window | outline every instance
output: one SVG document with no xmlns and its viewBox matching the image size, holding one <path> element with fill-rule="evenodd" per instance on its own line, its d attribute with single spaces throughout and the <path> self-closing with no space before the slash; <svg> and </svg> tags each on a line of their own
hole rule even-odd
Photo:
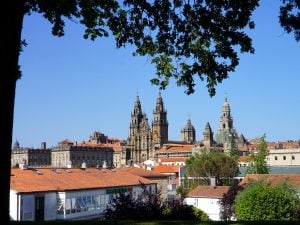
<svg viewBox="0 0 300 225">
<path fill-rule="evenodd" d="M 286 160 L 286 156 L 283 156 L 283 160 Z"/>
<path fill-rule="evenodd" d="M 292 155 L 292 160 L 295 160 L 295 156 Z"/>
<path fill-rule="evenodd" d="M 276 161 L 278 159 L 276 155 L 275 158 Z"/>
<path fill-rule="evenodd" d="M 57 214 L 64 214 L 64 205 L 65 205 L 63 200 L 62 199 L 58 199 L 57 204 Z"/>
</svg>

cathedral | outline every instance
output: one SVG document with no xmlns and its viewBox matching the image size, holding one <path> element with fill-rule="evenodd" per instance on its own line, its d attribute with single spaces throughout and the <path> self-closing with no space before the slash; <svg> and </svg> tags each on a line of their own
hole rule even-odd
<svg viewBox="0 0 300 225">
<path fill-rule="evenodd" d="M 148 159 L 156 156 L 156 150 L 171 144 L 173 142 L 168 140 L 168 127 L 167 112 L 164 105 L 161 93 L 159 93 L 157 98 L 155 107 L 153 111 L 153 120 L 150 127 L 146 113 L 143 113 L 139 96 L 136 97 L 133 110 L 131 114 L 130 130 L 127 144 L 130 154 L 130 163 L 137 163 L 146 161 Z M 242 134 L 239 136 L 233 125 L 233 120 L 229 103 L 226 97 L 225 99 L 222 108 L 219 126 L 215 139 L 209 122 L 206 123 L 203 133 L 203 140 L 196 142 L 196 130 L 192 124 L 191 119 L 189 118 L 186 125 L 181 131 L 181 141 L 175 141 L 176 144 L 201 146 L 208 149 L 213 149 L 220 146 L 226 152 L 234 141 L 235 147 L 243 147 L 248 143 Z"/>
<path fill-rule="evenodd" d="M 222 145 L 225 151 L 230 146 L 233 141 L 237 147 L 242 147 L 247 144 L 247 142 L 242 133 L 239 137 L 237 130 L 236 132 L 236 130 L 233 125 L 233 120 L 231 114 L 230 106 L 228 102 L 227 98 L 225 98 L 222 109 L 218 131 L 216 138 L 216 140 L 217 144 Z"/>
<path fill-rule="evenodd" d="M 146 114 L 142 112 L 141 102 L 138 95 L 134 104 L 134 108 L 131 114 L 130 132 L 128 142 L 132 162 L 142 162 L 154 156 L 155 152 L 155 148 L 158 148 L 168 141 L 168 128 L 167 113 L 165 109 L 161 94 L 160 92 L 157 98 L 155 108 L 153 111 L 153 120 L 150 128 L 149 124 L 148 119 Z"/>
</svg>

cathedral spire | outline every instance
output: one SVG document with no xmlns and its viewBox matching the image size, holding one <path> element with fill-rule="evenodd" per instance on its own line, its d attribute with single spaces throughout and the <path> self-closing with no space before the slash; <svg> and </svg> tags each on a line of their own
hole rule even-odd
<svg viewBox="0 0 300 225">
<path fill-rule="evenodd" d="M 213 133 L 211 128 L 209 122 L 207 122 L 205 128 L 203 132 L 203 139 L 204 137 L 203 142 L 204 146 L 209 148 L 210 147 L 212 146 L 213 142 Z"/>
<path fill-rule="evenodd" d="M 137 115 L 141 115 L 142 113 L 141 105 L 139 97 L 139 94 L 138 96 L 137 94 L 136 99 L 134 106 L 133 114 Z"/>
<path fill-rule="evenodd" d="M 164 112 L 164 105 L 163 100 L 161 94 L 161 92 L 159 92 L 156 102 L 156 106 L 155 111 L 158 112 Z"/>
<path fill-rule="evenodd" d="M 168 128 L 167 113 L 164 107 L 163 98 L 162 100 L 161 92 L 159 92 L 156 101 L 156 105 L 154 110 L 153 111 L 152 133 L 152 139 L 153 145 L 158 146 L 160 147 L 162 144 L 167 142 L 168 140 Z"/>
<path fill-rule="evenodd" d="M 236 132 L 233 126 L 233 120 L 231 115 L 231 111 L 229 103 L 227 97 L 225 97 L 222 109 L 220 120 L 219 127 L 217 135 L 217 140 L 218 144 L 223 144 L 227 142 L 228 142 L 229 138 L 235 136 L 236 136 Z"/>
</svg>

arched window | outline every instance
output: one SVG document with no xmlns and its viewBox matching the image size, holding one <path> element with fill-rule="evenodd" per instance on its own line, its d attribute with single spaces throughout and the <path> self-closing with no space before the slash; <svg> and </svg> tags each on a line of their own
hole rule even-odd
<svg viewBox="0 0 300 225">
<path fill-rule="evenodd" d="M 276 161 L 278 159 L 276 155 L 275 158 Z"/>
</svg>

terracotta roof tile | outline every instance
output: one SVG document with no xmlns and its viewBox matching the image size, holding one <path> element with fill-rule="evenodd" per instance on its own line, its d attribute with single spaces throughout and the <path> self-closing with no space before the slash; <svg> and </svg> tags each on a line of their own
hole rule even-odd
<svg viewBox="0 0 300 225">
<path fill-rule="evenodd" d="M 189 144 L 187 145 L 179 145 L 175 144 L 177 145 L 168 145 L 164 146 L 157 150 L 155 151 L 159 153 L 164 152 L 173 152 L 188 151 L 192 151 L 192 149 L 196 146 L 194 145 Z"/>
<path fill-rule="evenodd" d="M 248 183 L 251 180 L 266 180 L 266 181 L 271 183 L 272 184 L 277 184 L 284 181 L 288 182 L 291 185 L 296 187 L 300 187 L 300 174 L 248 174 L 240 183 L 240 185 L 244 185 Z"/>
<path fill-rule="evenodd" d="M 191 191 L 186 195 L 189 197 L 196 197 L 217 198 L 221 198 L 225 192 L 226 193 L 227 193 L 230 187 L 228 186 L 202 186 L 200 185 Z"/>
<path fill-rule="evenodd" d="M 189 158 L 187 157 L 167 157 L 165 158 L 159 158 L 158 161 L 163 162 L 184 162 Z"/>
<path fill-rule="evenodd" d="M 146 184 L 153 184 L 154 182 L 139 176 L 134 175 L 129 173 L 120 171 L 102 170 L 94 168 L 89 168 L 85 170 L 72 168 L 73 169 L 57 169 L 55 173 L 53 169 L 45 168 L 38 169 L 41 174 L 37 174 L 34 170 L 30 169 L 26 170 L 22 170 L 14 167 L 11 171 L 11 188 L 19 192 L 58 191 L 72 190 L 83 189 L 89 189 L 126 186 L 139 185 L 141 181 Z"/>
<path fill-rule="evenodd" d="M 180 166 L 174 165 L 160 165 L 155 167 L 152 169 L 156 172 L 163 173 L 179 173 Z"/>
<path fill-rule="evenodd" d="M 118 170 L 127 172 L 141 177 L 148 178 L 165 178 L 169 176 L 158 172 L 145 169 L 134 167 L 129 167 L 127 168 L 118 169 Z"/>
</svg>

